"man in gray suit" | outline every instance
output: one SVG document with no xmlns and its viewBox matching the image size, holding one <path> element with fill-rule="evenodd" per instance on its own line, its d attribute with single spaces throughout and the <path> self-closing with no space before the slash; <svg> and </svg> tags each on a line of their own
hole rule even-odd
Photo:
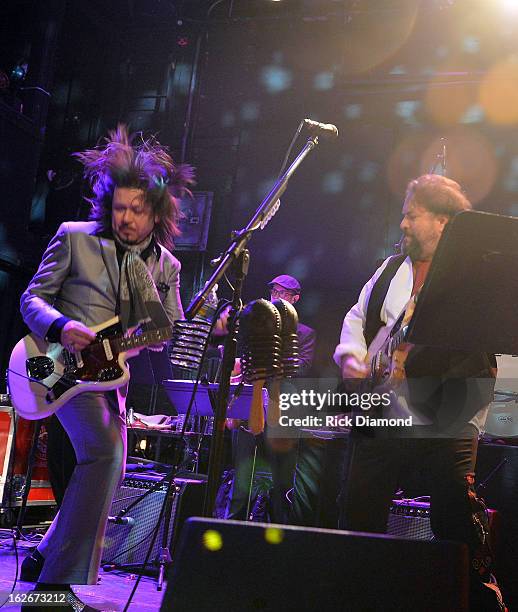
<svg viewBox="0 0 518 612">
<path fill-rule="evenodd" d="M 140 323 L 151 329 L 171 324 L 183 316 L 179 292 L 180 262 L 170 253 L 174 236 L 178 235 L 179 208 L 176 198 L 193 180 L 191 167 L 176 165 L 164 149 L 153 139 L 133 146 L 124 127 L 120 126 L 110 136 L 105 146 L 77 154 L 93 189 L 91 221 L 63 223 L 44 254 L 41 265 L 21 299 L 22 316 L 32 332 L 52 342 L 59 342 L 71 352 L 77 353 L 86 348 L 96 336 L 91 327 L 101 324 L 117 315 L 125 331 Z M 72 442 L 77 458 L 77 465 L 65 493 L 60 510 L 33 557 L 44 562 L 36 591 L 67 590 L 70 607 L 82 605 L 70 590 L 70 584 L 96 584 L 105 528 L 114 493 L 124 473 L 126 450 L 125 393 L 120 389 L 116 391 L 80 393 L 58 410 L 57 415 Z"/>
</svg>

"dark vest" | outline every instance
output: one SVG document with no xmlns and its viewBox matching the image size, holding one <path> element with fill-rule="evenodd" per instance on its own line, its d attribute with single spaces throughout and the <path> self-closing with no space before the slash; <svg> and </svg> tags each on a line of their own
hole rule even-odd
<svg viewBox="0 0 518 612">
<path fill-rule="evenodd" d="M 391 282 L 397 271 L 406 258 L 406 255 L 400 254 L 391 257 L 386 266 L 374 285 L 370 295 L 367 307 L 366 319 L 364 331 L 364 335 L 367 347 L 371 344 L 379 330 L 385 324 L 381 321 L 380 312 Z"/>
</svg>

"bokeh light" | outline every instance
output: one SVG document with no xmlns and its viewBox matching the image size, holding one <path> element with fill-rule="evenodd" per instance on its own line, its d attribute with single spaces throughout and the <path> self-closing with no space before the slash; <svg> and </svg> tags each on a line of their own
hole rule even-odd
<svg viewBox="0 0 518 612">
<path fill-rule="evenodd" d="M 284 539 L 284 530 L 274 527 L 269 527 L 265 529 L 264 536 L 267 543 L 273 544 L 281 544 Z"/>
<path fill-rule="evenodd" d="M 337 171 L 332 171 L 325 174 L 322 179 L 322 191 L 325 193 L 339 193 L 343 192 L 345 184 L 345 178 L 343 172 Z"/>
<path fill-rule="evenodd" d="M 202 540 L 203 544 L 206 549 L 213 552 L 220 550 L 223 546 L 223 539 L 221 535 L 218 531 L 214 530 L 208 530 L 203 533 Z"/>
<path fill-rule="evenodd" d="M 459 126 L 448 131 L 444 134 L 447 149 L 446 162 L 447 168 L 446 175 L 460 183 L 461 187 L 465 190 L 472 204 L 476 204 L 486 197 L 493 187 L 497 176 L 498 165 L 492 145 L 483 135 L 471 128 Z M 436 137 L 423 152 L 421 159 L 419 175 L 428 172 L 442 148 L 441 137 Z"/>
<path fill-rule="evenodd" d="M 362 114 L 362 105 L 355 103 L 353 104 L 347 104 L 344 109 L 344 114 L 346 118 L 350 120 L 359 119 Z"/>
<path fill-rule="evenodd" d="M 489 121 L 499 125 L 508 125 L 518 123 L 518 58 L 515 55 L 493 66 L 484 77 L 480 86 L 480 95 L 479 93 L 480 104 L 484 110 Z"/>
<path fill-rule="evenodd" d="M 418 125 L 419 121 L 416 114 L 422 103 L 418 100 L 403 100 L 396 103 L 395 110 L 395 114 L 403 119 L 404 123 L 411 125 Z"/>
<path fill-rule="evenodd" d="M 432 79 L 426 91 L 425 102 L 426 109 L 429 116 L 435 123 L 441 126 L 450 126 L 459 123 L 470 107 L 477 103 L 478 95 L 478 86 L 472 83 L 448 83 L 445 79 L 455 78 L 454 69 L 455 64 L 441 67 L 439 75 Z"/>
<path fill-rule="evenodd" d="M 408 0 L 396 10 L 383 10 L 382 5 L 374 18 L 367 12 L 354 15 L 344 31 L 344 42 L 343 51 L 344 55 L 343 70 L 346 74 L 360 73 L 374 68 L 388 60 L 406 43 L 414 27 L 418 9 L 418 3 Z"/>
<path fill-rule="evenodd" d="M 265 66 L 261 72 L 261 81 L 268 93 L 277 94 L 290 88 L 293 80 L 293 75 L 291 71 L 279 66 Z"/>
<path fill-rule="evenodd" d="M 334 87 L 335 75 L 331 72 L 321 72 L 316 74 L 314 78 L 313 85 L 314 89 L 320 91 L 330 90 Z"/>
</svg>

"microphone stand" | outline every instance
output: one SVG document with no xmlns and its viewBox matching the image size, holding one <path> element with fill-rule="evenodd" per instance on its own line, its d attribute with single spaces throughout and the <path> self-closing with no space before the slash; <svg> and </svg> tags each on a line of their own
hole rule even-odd
<svg viewBox="0 0 518 612">
<path fill-rule="evenodd" d="M 229 267 L 233 267 L 235 279 L 232 301 L 232 308 L 228 324 L 229 332 L 225 341 L 221 372 L 221 380 L 218 391 L 216 411 L 214 417 L 214 427 L 209 456 L 208 479 L 204 502 L 203 514 L 208 517 L 212 515 L 222 470 L 223 445 L 226 414 L 230 390 L 230 379 L 235 360 L 237 343 L 237 318 L 241 308 L 242 287 L 247 274 L 250 260 L 250 254 L 246 247 L 254 232 L 264 227 L 279 208 L 278 200 L 285 190 L 291 177 L 305 158 L 318 144 L 318 134 L 308 139 L 305 145 L 286 171 L 278 180 L 262 202 L 245 228 L 232 233 L 231 243 L 220 259 L 217 267 L 201 291 L 196 294 L 185 313 L 186 319 L 191 319 L 197 314 L 213 288 L 221 279 Z"/>
<path fill-rule="evenodd" d="M 436 174 L 436 169 L 439 163 L 442 171 L 442 176 L 447 176 L 446 148 L 446 138 L 442 137 L 440 140 L 441 148 L 440 152 L 437 153 L 435 157 L 434 162 L 429 170 L 429 174 Z"/>
</svg>

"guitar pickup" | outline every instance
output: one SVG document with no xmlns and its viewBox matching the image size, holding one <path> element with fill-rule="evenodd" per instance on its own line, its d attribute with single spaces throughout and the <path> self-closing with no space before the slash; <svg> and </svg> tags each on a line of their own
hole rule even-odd
<svg viewBox="0 0 518 612">
<path fill-rule="evenodd" d="M 105 352 L 106 358 L 109 361 L 113 360 L 113 354 L 109 340 L 109 339 L 105 338 L 102 342 L 103 347 Z"/>
</svg>

